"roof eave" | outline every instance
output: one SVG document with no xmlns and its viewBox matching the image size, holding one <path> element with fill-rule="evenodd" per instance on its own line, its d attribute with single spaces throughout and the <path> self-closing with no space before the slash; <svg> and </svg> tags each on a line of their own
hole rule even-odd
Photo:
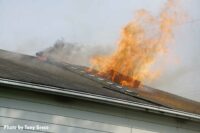
<svg viewBox="0 0 200 133">
<path fill-rule="evenodd" d="M 10 86 L 16 86 L 21 88 L 28 89 L 33 91 L 37 91 L 42 92 L 54 94 L 65 96 L 71 96 L 69 97 L 79 98 L 83 99 L 90 100 L 103 103 L 110 104 L 117 106 L 126 107 L 132 109 L 144 110 L 146 111 L 173 117 L 191 120 L 196 121 L 200 121 L 200 115 L 182 111 L 166 108 L 158 106 L 151 105 L 140 103 L 130 101 L 114 98 L 88 93 L 76 91 L 71 90 L 70 88 L 64 90 L 61 88 L 49 86 L 36 84 L 31 83 L 8 79 L 0 78 L 0 84 Z"/>
</svg>

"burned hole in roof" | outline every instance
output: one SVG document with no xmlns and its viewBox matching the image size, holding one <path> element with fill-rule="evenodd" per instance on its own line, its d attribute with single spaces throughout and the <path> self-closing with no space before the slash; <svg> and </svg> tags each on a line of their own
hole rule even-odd
<svg viewBox="0 0 200 133">
<path fill-rule="evenodd" d="M 111 81 L 108 77 L 102 77 L 97 74 L 94 73 L 94 71 L 88 71 L 88 68 L 86 67 L 79 66 L 73 65 L 66 63 L 58 62 L 53 59 L 49 58 L 48 59 L 46 62 L 57 66 L 72 72 L 80 75 L 86 78 L 96 82 L 100 84 L 101 86 L 102 84 L 102 88 L 114 91 L 128 95 L 132 96 L 136 96 L 137 94 L 137 92 L 130 89 L 126 87 L 120 85 L 119 83 Z M 91 86 L 84 87 L 80 84 L 78 85 L 74 85 L 74 87 L 82 88 L 83 89 L 87 90 L 87 87 L 93 87 Z"/>
<path fill-rule="evenodd" d="M 137 80 L 135 80 L 131 77 L 130 76 L 121 74 L 121 73 L 111 69 L 111 70 L 108 71 L 104 73 L 105 72 L 100 72 L 94 69 L 88 68 L 86 71 L 93 74 L 98 76 L 102 78 L 104 78 L 108 80 L 116 83 L 122 86 L 134 88 L 138 88 L 142 86 L 141 82 Z M 130 84 L 125 84 L 128 83 Z M 120 86 L 119 87 L 120 89 Z"/>
</svg>

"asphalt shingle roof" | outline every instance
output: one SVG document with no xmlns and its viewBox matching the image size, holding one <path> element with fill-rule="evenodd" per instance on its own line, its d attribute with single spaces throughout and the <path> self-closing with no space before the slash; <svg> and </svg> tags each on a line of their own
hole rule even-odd
<svg viewBox="0 0 200 133">
<path fill-rule="evenodd" d="M 101 81 L 101 78 L 97 77 L 86 72 L 84 67 L 68 64 L 64 64 L 56 62 L 48 62 L 40 60 L 37 57 L 19 54 L 2 50 L 0 50 L 0 78 L 9 79 L 31 83 L 50 86 L 58 87 L 64 90 L 73 90 L 81 92 L 85 92 L 93 94 L 105 96 L 134 102 L 165 107 L 180 110 L 197 114 L 200 114 L 200 103 L 195 101 L 189 100 L 182 97 L 178 96 L 162 91 L 145 86 L 143 88 L 130 90 L 131 91 L 126 91 L 127 88 L 122 88 L 116 84 L 110 85 L 109 84 L 110 81 Z"/>
</svg>

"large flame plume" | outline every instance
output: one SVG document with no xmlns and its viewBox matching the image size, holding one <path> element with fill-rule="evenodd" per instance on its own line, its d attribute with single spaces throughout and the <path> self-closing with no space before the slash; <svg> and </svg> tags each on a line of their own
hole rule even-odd
<svg viewBox="0 0 200 133">
<path fill-rule="evenodd" d="M 91 69 L 97 70 L 99 75 L 110 79 L 113 81 L 117 82 L 124 86 L 133 87 L 138 87 L 140 83 L 147 80 L 149 81 L 155 78 L 159 75 L 159 72 L 155 70 L 153 72 L 151 69 L 152 66 L 157 60 L 158 55 L 165 53 L 167 50 L 167 46 L 173 38 L 173 29 L 183 14 L 178 9 L 177 3 L 173 0 L 168 0 L 165 4 L 161 11 L 159 15 L 155 17 L 145 10 L 140 10 L 136 12 L 134 19 L 130 22 L 123 28 L 119 42 L 117 48 L 111 55 L 105 56 L 96 56 L 91 59 Z"/>
</svg>

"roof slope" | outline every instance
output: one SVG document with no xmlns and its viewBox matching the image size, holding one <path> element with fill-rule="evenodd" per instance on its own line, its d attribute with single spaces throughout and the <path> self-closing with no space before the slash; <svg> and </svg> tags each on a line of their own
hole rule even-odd
<svg viewBox="0 0 200 133">
<path fill-rule="evenodd" d="M 77 74 L 66 69 L 64 69 L 58 66 L 54 65 L 41 61 L 34 57 L 25 55 L 22 55 L 1 50 L 0 53 L 0 78 L 10 79 L 15 80 L 21 81 L 38 84 L 51 86 L 58 87 L 62 88 L 63 90 L 68 89 L 95 94 L 111 97 L 138 102 L 151 104 L 151 102 L 150 102 L 129 96 L 126 95 L 112 90 L 106 89 L 103 85 Z"/>
<path fill-rule="evenodd" d="M 200 103 L 175 95 L 162 91 L 145 86 L 142 88 L 129 90 L 129 89 L 122 87 L 116 84 L 106 80 L 87 73 L 84 71 L 84 67 L 67 64 L 63 64 L 56 62 L 44 62 L 35 57 L 31 56 L 18 54 L 2 50 L 0 50 L 0 78 L 9 79 L 31 83 L 52 86 L 62 88 L 62 90 L 74 90 L 80 92 L 84 92 L 120 99 L 139 103 L 158 106 L 165 107 L 197 114 L 200 114 Z"/>
</svg>

